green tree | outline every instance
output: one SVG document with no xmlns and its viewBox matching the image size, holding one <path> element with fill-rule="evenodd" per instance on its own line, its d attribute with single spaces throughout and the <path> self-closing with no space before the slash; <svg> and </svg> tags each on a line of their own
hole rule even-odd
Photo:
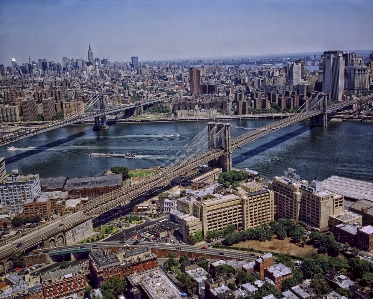
<svg viewBox="0 0 373 299">
<path fill-rule="evenodd" d="M 113 276 L 115 277 L 110 277 L 101 287 L 102 294 L 111 299 L 112 298 L 117 298 L 121 293 L 122 295 L 126 284 L 124 280 L 118 279 L 120 278 Z"/>
<path fill-rule="evenodd" d="M 189 235 L 187 240 L 187 244 L 191 245 L 195 245 L 197 243 L 196 239 L 194 235 Z"/>
<path fill-rule="evenodd" d="M 193 279 L 192 277 L 191 277 L 187 274 L 180 271 L 179 271 L 176 277 L 176 278 L 180 283 L 183 289 L 190 295 L 195 293 L 196 289 L 196 283 Z"/>
<path fill-rule="evenodd" d="M 199 242 L 203 240 L 203 235 L 202 230 L 198 230 L 194 235 L 196 242 Z"/>
<path fill-rule="evenodd" d="M 118 174 L 122 174 L 123 180 L 125 180 L 129 178 L 130 177 L 129 173 L 129 169 L 127 167 L 121 166 L 115 166 L 117 167 L 112 167 L 110 170 L 114 173 Z"/>
<path fill-rule="evenodd" d="M 202 268 L 208 272 L 209 261 L 207 259 L 203 258 L 203 260 L 199 261 L 197 264 Z"/>
<path fill-rule="evenodd" d="M 276 259 L 277 263 L 281 263 L 288 267 L 292 268 L 293 270 L 294 266 L 294 263 L 290 255 L 288 254 L 281 254 L 276 257 Z"/>
<path fill-rule="evenodd" d="M 310 286 L 314 288 L 316 292 L 317 295 L 320 296 L 329 293 L 331 289 L 327 282 L 324 278 L 322 274 L 318 273 L 311 279 Z"/>
<path fill-rule="evenodd" d="M 184 255 L 181 255 L 179 259 L 179 263 L 181 264 L 186 261 L 189 261 L 189 257 L 187 255 L 183 254 Z"/>
<path fill-rule="evenodd" d="M 24 224 L 24 218 L 17 216 L 15 216 L 12 220 L 11 222 L 14 227 L 18 227 Z"/>
<path fill-rule="evenodd" d="M 164 265 L 167 270 L 173 270 L 175 268 L 179 268 L 180 266 L 179 262 L 174 258 L 176 258 L 176 254 L 173 252 L 169 252 L 168 254 L 168 258 Z"/>
<path fill-rule="evenodd" d="M 60 269 L 65 269 L 69 267 L 70 266 L 70 262 L 68 261 L 63 261 L 59 266 Z"/>
<path fill-rule="evenodd" d="M 278 239 L 280 240 L 284 240 L 287 236 L 287 232 L 285 228 L 281 226 L 277 229 L 276 234 Z"/>
<path fill-rule="evenodd" d="M 261 288 L 255 293 L 254 298 L 256 299 L 260 299 L 268 295 L 272 294 L 277 297 L 278 297 L 281 295 L 280 291 L 275 288 L 275 286 L 265 281 Z"/>
<path fill-rule="evenodd" d="M 336 291 L 339 295 L 344 296 L 349 299 L 352 299 L 354 297 L 350 290 L 349 289 L 337 288 Z"/>
<path fill-rule="evenodd" d="M 215 276 L 217 277 L 225 275 L 230 276 L 234 276 L 235 274 L 235 269 L 231 266 L 226 264 L 222 264 L 224 265 L 217 266 L 215 270 L 216 270 Z"/>
<path fill-rule="evenodd" d="M 236 283 L 240 285 L 247 283 L 254 283 L 252 282 L 256 281 L 256 277 L 252 274 L 250 273 L 248 273 L 242 270 L 238 270 L 238 272 L 236 276 Z"/>
</svg>

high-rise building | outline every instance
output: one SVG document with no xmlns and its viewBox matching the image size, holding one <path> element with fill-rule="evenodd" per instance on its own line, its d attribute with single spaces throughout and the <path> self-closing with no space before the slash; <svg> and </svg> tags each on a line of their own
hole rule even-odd
<svg viewBox="0 0 373 299">
<path fill-rule="evenodd" d="M 88 65 L 92 65 L 94 64 L 93 51 L 92 51 L 89 43 L 88 58 Z"/>
<path fill-rule="evenodd" d="M 275 214 L 277 219 L 282 218 L 292 219 L 301 224 L 322 230 L 328 227 L 329 217 L 330 216 L 342 213 L 344 209 L 343 205 L 344 201 L 344 197 L 333 192 L 321 189 L 321 182 L 317 181 L 312 181 L 310 186 L 306 180 L 301 180 L 294 169 L 289 168 L 283 177 L 275 177 L 268 185 L 269 189 L 274 191 L 275 195 L 275 202 L 276 210 Z"/>
<path fill-rule="evenodd" d="M 361 57 L 359 57 L 354 53 L 347 52 L 349 53 L 344 53 L 345 68 L 344 72 L 345 80 L 344 85 L 344 89 L 355 93 L 359 93 L 368 90 L 370 86 L 370 69 L 366 66 L 364 64 Z"/>
<path fill-rule="evenodd" d="M 31 121 L 35 119 L 38 113 L 37 112 L 37 106 L 34 99 L 33 98 L 29 98 L 21 101 L 21 106 L 23 118 L 24 121 Z"/>
<path fill-rule="evenodd" d="M 323 73 L 322 92 L 329 93 L 332 101 L 342 101 L 342 97 L 344 88 L 344 66 L 343 51 L 324 51 L 323 69 Z"/>
<path fill-rule="evenodd" d="M 289 85 L 296 85 L 300 84 L 301 80 L 302 68 L 302 64 L 297 62 L 293 62 L 295 63 L 289 63 L 287 67 L 287 81 Z"/>
<path fill-rule="evenodd" d="M 247 229 L 256 227 L 262 224 L 267 224 L 274 219 L 274 212 L 275 208 L 274 201 L 274 192 L 270 190 L 262 188 L 264 186 L 254 183 L 247 183 L 240 186 L 242 187 L 238 187 L 238 193 L 242 199 L 242 209 L 243 225 L 243 229 Z"/>
<path fill-rule="evenodd" d="M 200 83 L 200 70 L 192 67 L 189 71 L 189 75 L 190 91 L 193 94 L 200 94 L 200 88 L 201 90 Z"/>
<path fill-rule="evenodd" d="M 15 58 L 11 58 L 11 63 L 12 67 L 13 67 L 17 66 L 16 59 Z"/>
<path fill-rule="evenodd" d="M 133 68 L 137 68 L 139 67 L 138 58 L 137 56 L 133 56 L 135 57 L 131 57 L 131 64 Z"/>
</svg>

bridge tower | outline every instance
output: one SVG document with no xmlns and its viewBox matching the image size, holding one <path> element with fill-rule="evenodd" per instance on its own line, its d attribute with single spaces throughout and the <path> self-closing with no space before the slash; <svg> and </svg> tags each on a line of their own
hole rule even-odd
<svg viewBox="0 0 373 299">
<path fill-rule="evenodd" d="M 313 127 L 327 127 L 327 98 L 324 96 L 320 101 L 320 108 L 322 108 L 323 112 L 322 114 L 316 115 L 310 118 L 310 126 Z"/>
<path fill-rule="evenodd" d="M 212 160 L 208 163 L 209 167 L 217 167 L 222 168 L 223 172 L 231 171 L 232 167 L 232 151 L 233 151 L 231 143 L 230 124 L 219 123 L 209 122 L 208 125 L 208 149 L 219 149 L 224 150 L 224 154 L 216 159 Z"/>
<path fill-rule="evenodd" d="M 107 124 L 107 120 L 105 112 L 105 107 L 104 98 L 103 94 L 97 94 L 97 97 L 99 97 L 98 102 L 99 100 L 99 109 L 102 114 L 103 112 L 103 115 L 95 117 L 95 123 L 93 129 L 94 131 L 103 130 L 109 129 L 109 126 Z"/>
</svg>

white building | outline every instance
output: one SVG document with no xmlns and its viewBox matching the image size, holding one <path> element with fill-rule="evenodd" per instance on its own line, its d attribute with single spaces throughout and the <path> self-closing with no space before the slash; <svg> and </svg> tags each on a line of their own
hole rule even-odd
<svg viewBox="0 0 373 299">
<path fill-rule="evenodd" d="M 39 176 L 38 174 L 20 175 L 17 170 L 13 170 L 12 174 L 8 176 L 1 182 L 0 187 L 0 202 L 2 206 L 3 211 L 11 213 L 16 213 L 22 208 L 22 204 L 27 200 L 32 200 L 36 198 L 40 195 L 41 191 Z"/>
</svg>

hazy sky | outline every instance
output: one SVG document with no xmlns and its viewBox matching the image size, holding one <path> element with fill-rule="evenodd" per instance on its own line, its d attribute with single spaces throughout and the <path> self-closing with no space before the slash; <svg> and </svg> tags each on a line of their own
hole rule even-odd
<svg viewBox="0 0 373 299">
<path fill-rule="evenodd" d="M 18 64 L 28 61 L 28 55 L 33 60 L 43 58 L 60 62 L 63 57 L 87 59 L 88 44 L 90 44 L 95 57 L 108 58 L 112 61 L 129 61 L 131 56 L 138 56 L 140 61 L 148 60 L 245 55 L 253 55 L 333 50 L 366 50 L 373 49 L 373 0 L 85 0 L 0 0 L 0 62 L 8 66 L 12 57 L 16 58 Z"/>
</svg>

